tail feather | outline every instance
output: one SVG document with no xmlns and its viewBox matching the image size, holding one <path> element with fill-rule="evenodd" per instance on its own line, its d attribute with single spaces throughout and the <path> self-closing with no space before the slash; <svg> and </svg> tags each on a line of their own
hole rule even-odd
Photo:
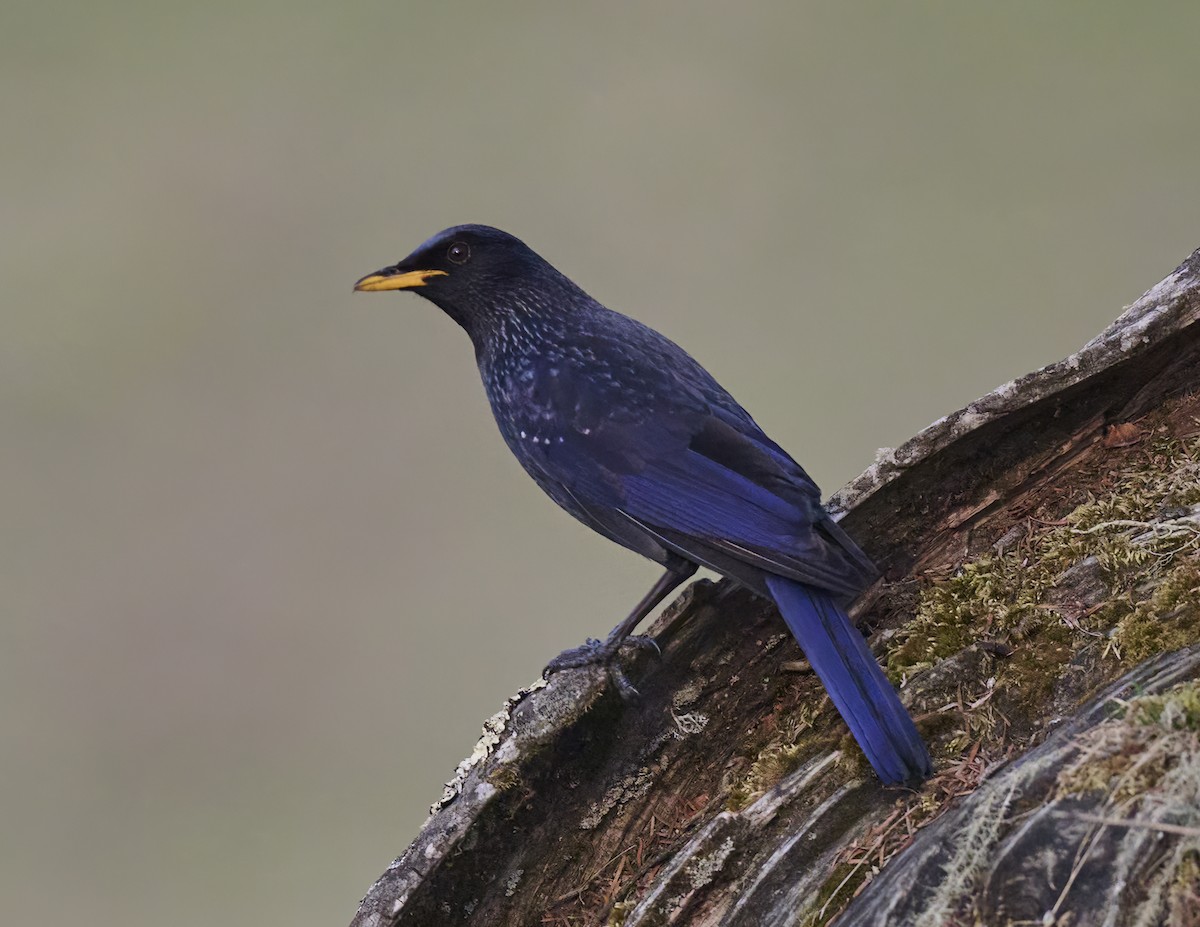
<svg viewBox="0 0 1200 927">
<path fill-rule="evenodd" d="M 932 765 L 927 749 L 895 690 L 844 609 L 823 592 L 782 577 L 767 576 L 767 585 L 786 622 L 852 733 L 882 781 L 889 784 L 919 782 L 932 774 Z"/>
</svg>

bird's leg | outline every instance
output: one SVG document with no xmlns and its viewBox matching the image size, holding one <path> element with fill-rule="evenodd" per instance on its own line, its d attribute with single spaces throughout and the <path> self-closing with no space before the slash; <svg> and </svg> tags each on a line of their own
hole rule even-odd
<svg viewBox="0 0 1200 927">
<path fill-rule="evenodd" d="M 650 637 L 630 637 L 631 633 L 643 619 L 661 603 L 667 596 L 696 572 L 697 565 L 681 559 L 671 563 L 665 572 L 625 619 L 616 626 L 604 641 L 589 638 L 583 646 L 566 650 L 547 665 L 545 674 L 564 669 L 598 664 L 606 667 L 615 685 L 624 697 L 638 694 L 620 667 L 618 658 L 622 646 L 631 645 L 658 651 L 658 645 Z"/>
<path fill-rule="evenodd" d="M 653 639 L 648 637 L 631 637 L 633 630 L 672 592 L 696 572 L 697 566 L 685 560 L 681 565 L 669 567 L 628 616 L 611 631 L 603 646 L 615 652 L 624 644 L 630 644 L 648 649 L 660 650 Z"/>
</svg>

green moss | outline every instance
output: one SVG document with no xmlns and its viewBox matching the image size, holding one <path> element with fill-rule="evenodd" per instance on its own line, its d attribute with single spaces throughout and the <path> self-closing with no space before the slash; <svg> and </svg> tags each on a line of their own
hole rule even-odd
<svg viewBox="0 0 1200 927">
<path fill-rule="evenodd" d="M 812 705 L 802 704 L 786 717 L 776 735 L 765 743 L 751 761 L 746 774 L 732 784 L 726 802 L 727 810 L 736 811 L 742 809 L 773 787 L 810 757 L 833 746 L 834 742 L 832 735 L 818 733 L 817 719 L 821 711 Z"/>
<path fill-rule="evenodd" d="M 1200 731 L 1200 680 L 1176 685 L 1163 694 L 1156 696 L 1143 696 L 1129 702 L 1126 708 L 1125 719 L 1130 724 L 1160 727 L 1168 731 Z"/>
<path fill-rule="evenodd" d="M 1059 773 L 1057 784 L 1057 796 L 1104 793 L 1107 804 L 1114 807 L 1138 801 L 1157 789 L 1169 794 L 1179 794 L 1179 784 L 1168 788 L 1169 777 L 1189 776 L 1179 759 L 1195 752 L 1196 735 L 1200 730 L 1200 682 L 1194 680 L 1174 686 L 1163 694 L 1140 696 L 1122 704 L 1122 714 L 1083 736 L 1080 742 L 1080 754 L 1074 762 Z M 1183 793 L 1194 794 L 1194 782 Z"/>
<path fill-rule="evenodd" d="M 906 630 L 902 643 L 889 654 L 888 670 L 896 678 L 928 667 L 959 652 L 979 637 L 978 629 L 992 623 L 997 614 L 1007 610 L 1015 597 L 1016 585 L 1006 569 L 1008 563 L 1002 558 L 985 557 L 963 566 L 956 575 L 925 590 L 923 594 L 914 620 Z"/>
<path fill-rule="evenodd" d="M 1078 645 L 1078 633 L 1061 623 L 1047 622 L 1033 633 L 1030 640 L 1015 648 L 1012 655 L 999 664 L 994 685 L 1003 693 L 1012 693 L 1028 704 L 1039 704 L 1050 698 L 1063 670 L 1074 658 Z"/>
<path fill-rule="evenodd" d="M 1094 758 L 1063 771 L 1057 782 L 1057 797 L 1090 793 L 1105 793 L 1107 805 L 1117 806 L 1140 799 L 1157 788 L 1167 774 L 1171 758 L 1166 752 L 1159 750 L 1147 750 L 1143 744 L 1129 743 L 1119 752 L 1100 758 Z"/>
<path fill-rule="evenodd" d="M 872 872 L 872 867 L 847 863 L 842 863 L 834 866 L 818 891 L 809 913 L 799 923 L 799 927 L 824 927 L 832 916 L 840 912 L 854 896 L 859 886 Z"/>
<path fill-rule="evenodd" d="M 522 777 L 515 763 L 505 763 L 498 766 L 488 774 L 487 781 L 502 792 L 512 790 L 521 784 Z"/>
<path fill-rule="evenodd" d="M 1200 922 L 1200 851 L 1190 850 L 1184 854 L 1174 874 L 1167 900 L 1168 915 L 1167 924 L 1171 927 L 1186 927 Z"/>
<path fill-rule="evenodd" d="M 989 702 L 976 709 L 962 713 L 942 712 L 935 713 L 931 718 L 922 719 L 918 727 L 927 743 L 938 745 L 937 752 L 948 758 L 957 758 L 975 743 L 984 742 L 993 742 L 1001 720 Z"/>
<path fill-rule="evenodd" d="M 1200 439 L 1185 445 L 1172 440 L 1161 440 L 1147 449 L 1143 458 L 1115 476 L 1112 492 L 1077 506 L 1061 523 L 1032 535 L 1017 549 L 968 562 L 952 577 L 924 588 L 915 616 L 888 657 L 888 673 L 898 681 L 956 653 L 978 639 L 1003 639 L 1027 652 L 1024 666 L 1019 652 L 1000 675 L 1021 686 L 1034 686 L 1033 694 L 1045 694 L 1056 669 L 1061 668 L 1086 634 L 1108 629 L 1118 615 L 1108 607 L 1089 617 L 1067 623 L 1047 598 L 1066 570 L 1093 556 L 1112 587 L 1130 586 L 1171 571 L 1182 554 L 1193 558 L 1200 546 L 1200 535 L 1183 522 L 1165 530 L 1161 526 L 1167 515 L 1200 501 Z M 1150 630 L 1130 622 L 1127 645 L 1140 654 L 1173 648 L 1196 639 L 1194 619 L 1175 621 L 1176 637 L 1151 640 Z M 1164 596 L 1191 601 L 1196 589 L 1181 577 Z M 1164 602 L 1154 603 L 1155 614 L 1163 614 Z"/>
<path fill-rule="evenodd" d="M 1018 642 L 1036 639 L 1041 629 L 1057 622 L 1057 615 L 1044 604 L 1046 594 L 1065 570 L 1093 552 L 1074 535 L 1061 529 L 1039 536 L 1032 554 L 989 555 L 964 565 L 956 575 L 925 589 L 914 620 L 906 630 L 904 640 L 889 656 L 888 669 L 896 680 L 958 653 L 968 645 L 982 639 L 1006 638 Z"/>
<path fill-rule="evenodd" d="M 748 775 L 732 787 L 726 806 L 731 810 L 739 810 L 764 793 L 799 766 L 806 751 L 803 746 L 797 745 L 787 746 L 780 744 L 773 744 L 759 754 L 752 764 Z"/>
<path fill-rule="evenodd" d="M 1106 793 L 1114 781 L 1128 770 L 1133 761 L 1130 755 L 1122 752 L 1099 759 L 1082 763 L 1065 769 L 1058 775 L 1056 798 L 1093 793 Z"/>
<path fill-rule="evenodd" d="M 1112 640 L 1125 664 L 1134 665 L 1154 655 L 1179 649 L 1200 640 L 1200 561 L 1188 560 L 1178 565 L 1156 589 L 1152 595 L 1118 621 Z"/>
</svg>

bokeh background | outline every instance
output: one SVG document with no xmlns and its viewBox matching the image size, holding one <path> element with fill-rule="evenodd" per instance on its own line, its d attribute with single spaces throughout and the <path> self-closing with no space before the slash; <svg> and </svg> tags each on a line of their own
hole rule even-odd
<svg viewBox="0 0 1200 927">
<path fill-rule="evenodd" d="M 413 295 L 351 295 L 350 284 L 451 223 L 485 221 L 519 234 L 603 301 L 665 330 L 702 360 L 830 492 L 927 423 L 1008 379 L 1072 352 L 1200 243 L 1200 74 L 1194 65 L 1200 6 L 1193 3 L 368 3 L 65 3 L 6 0 L 0 12 L 0 590 L 0 922 L 341 925 L 375 876 L 403 849 L 486 717 L 560 649 L 607 631 L 656 576 L 656 569 L 573 524 L 526 479 L 495 433 L 462 332 Z"/>
</svg>

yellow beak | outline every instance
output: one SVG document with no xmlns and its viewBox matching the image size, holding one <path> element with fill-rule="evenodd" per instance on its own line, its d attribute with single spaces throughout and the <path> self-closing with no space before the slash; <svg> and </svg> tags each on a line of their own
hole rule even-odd
<svg viewBox="0 0 1200 927">
<path fill-rule="evenodd" d="M 409 289 L 425 286 L 429 278 L 448 275 L 445 271 L 437 270 L 418 270 L 401 273 L 389 272 L 385 270 L 364 277 L 357 281 L 354 287 L 354 291 L 375 292 L 380 291 Z"/>
</svg>

